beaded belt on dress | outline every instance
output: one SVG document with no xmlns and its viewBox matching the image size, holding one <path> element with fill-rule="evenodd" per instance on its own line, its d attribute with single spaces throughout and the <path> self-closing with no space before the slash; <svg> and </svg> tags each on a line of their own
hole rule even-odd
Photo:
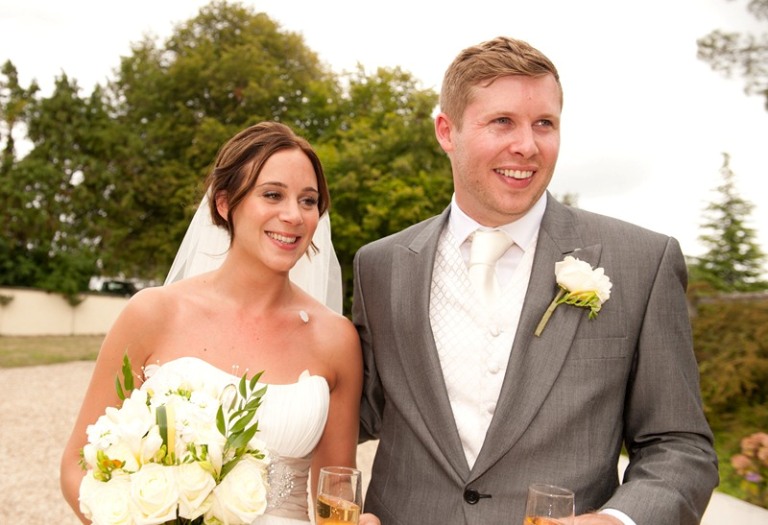
<svg viewBox="0 0 768 525">
<path fill-rule="evenodd" d="M 299 520 L 309 521 L 307 492 L 308 484 L 308 474 L 311 462 L 310 457 L 300 458 L 295 458 L 276 456 L 271 461 L 268 468 L 268 478 L 269 488 L 267 500 L 268 502 L 266 514 Z"/>
</svg>

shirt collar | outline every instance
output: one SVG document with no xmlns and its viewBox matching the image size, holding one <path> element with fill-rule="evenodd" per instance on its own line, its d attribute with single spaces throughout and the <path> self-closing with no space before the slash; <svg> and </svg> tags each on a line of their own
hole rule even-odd
<svg viewBox="0 0 768 525">
<path fill-rule="evenodd" d="M 496 229 L 504 231 L 521 249 L 526 250 L 537 236 L 546 207 L 546 191 L 525 215 L 516 221 L 500 226 Z M 452 197 L 450 206 L 449 227 L 456 241 L 460 247 L 476 229 L 487 229 L 462 211 L 458 205 L 454 193 Z"/>
</svg>

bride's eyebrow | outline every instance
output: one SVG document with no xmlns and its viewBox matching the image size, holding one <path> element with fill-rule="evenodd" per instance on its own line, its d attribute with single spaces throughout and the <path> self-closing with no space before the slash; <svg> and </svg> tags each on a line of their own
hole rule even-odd
<svg viewBox="0 0 768 525">
<path fill-rule="evenodd" d="M 287 189 L 289 187 L 285 183 L 274 181 L 267 181 L 256 185 L 255 188 L 260 188 L 266 186 L 275 186 L 283 189 Z M 319 190 L 314 187 L 310 186 L 302 189 L 301 192 L 311 192 L 319 194 Z"/>
</svg>

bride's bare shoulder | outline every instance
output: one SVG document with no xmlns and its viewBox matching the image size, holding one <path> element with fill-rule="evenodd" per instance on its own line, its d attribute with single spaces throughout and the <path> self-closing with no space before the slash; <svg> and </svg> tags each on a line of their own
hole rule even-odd
<svg viewBox="0 0 768 525">
<path fill-rule="evenodd" d="M 194 288 L 190 282 L 180 281 L 169 285 L 144 288 L 131 297 L 124 310 L 126 315 L 148 319 L 156 319 L 164 316 L 164 314 L 178 310 L 178 306 L 190 297 L 194 295 Z"/>
<path fill-rule="evenodd" d="M 311 299 L 311 307 L 307 310 L 308 316 L 308 321 L 319 333 L 317 334 L 326 345 L 336 348 L 348 348 L 351 346 L 354 351 L 358 341 L 357 332 L 352 322 L 346 317 L 329 308 L 323 304 Z"/>
<path fill-rule="evenodd" d="M 142 289 L 131 297 L 125 306 L 121 314 L 122 321 L 138 321 L 143 322 L 157 317 L 157 313 L 163 310 L 164 306 L 168 301 L 168 291 L 163 289 L 163 287 L 148 287 Z"/>
</svg>

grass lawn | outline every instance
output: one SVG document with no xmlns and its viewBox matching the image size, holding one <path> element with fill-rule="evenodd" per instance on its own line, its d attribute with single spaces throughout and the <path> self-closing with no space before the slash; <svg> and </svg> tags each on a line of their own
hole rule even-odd
<svg viewBox="0 0 768 525">
<path fill-rule="evenodd" d="M 95 360 L 104 336 L 100 335 L 96 336 L 83 336 L 0 336 L 0 368 L 5 368 L 42 365 L 83 360 Z"/>
</svg>

